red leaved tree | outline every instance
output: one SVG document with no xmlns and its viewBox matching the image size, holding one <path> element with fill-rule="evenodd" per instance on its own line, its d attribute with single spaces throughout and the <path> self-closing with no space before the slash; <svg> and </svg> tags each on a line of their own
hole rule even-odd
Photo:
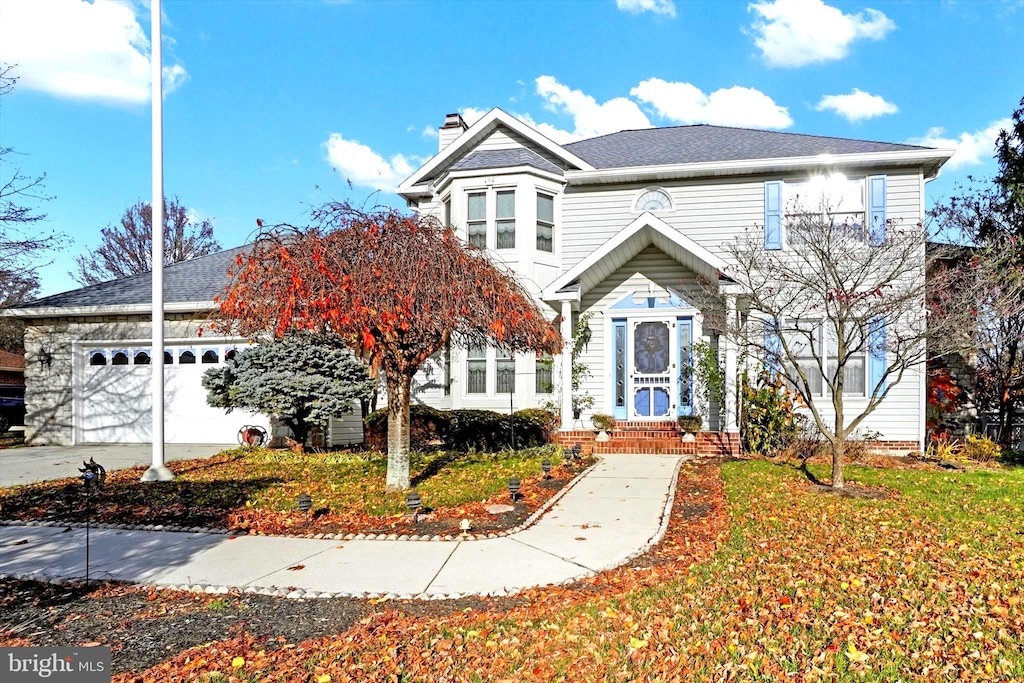
<svg viewBox="0 0 1024 683">
<path fill-rule="evenodd" d="M 407 216 L 393 210 L 362 212 L 345 203 L 331 203 L 314 210 L 310 227 L 277 226 L 260 233 L 249 256 L 239 258 L 232 282 L 220 302 L 220 316 L 214 326 L 253 338 L 268 334 L 279 336 L 290 330 L 329 331 L 341 338 L 358 355 L 368 361 L 373 372 L 383 371 L 387 390 L 389 415 L 387 487 L 393 490 L 409 487 L 409 410 L 412 380 L 422 364 L 451 340 L 462 346 L 492 344 L 511 352 L 558 353 L 562 347 L 561 337 L 528 293 L 510 273 L 495 265 L 483 250 L 469 246 L 431 217 Z"/>
</svg>

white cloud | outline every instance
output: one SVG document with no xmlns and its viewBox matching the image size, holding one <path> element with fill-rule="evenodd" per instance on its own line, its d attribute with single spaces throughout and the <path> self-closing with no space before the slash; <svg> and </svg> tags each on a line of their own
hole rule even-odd
<svg viewBox="0 0 1024 683">
<path fill-rule="evenodd" d="M 756 45 L 769 66 L 784 67 L 795 67 L 845 58 L 854 40 L 864 38 L 879 41 L 896 26 L 883 12 L 870 8 L 855 14 L 847 14 L 818 0 L 775 0 L 771 2 L 759 2 L 750 4 L 747 9 L 761 16 L 749 26 Z"/>
<path fill-rule="evenodd" d="M 469 107 L 459 109 L 459 112 L 462 116 L 465 123 L 469 126 L 473 125 L 486 114 L 488 110 Z"/>
<path fill-rule="evenodd" d="M 850 94 L 842 95 L 829 95 L 823 96 L 819 103 L 814 107 L 817 111 L 831 110 L 853 123 L 888 114 L 896 114 L 899 110 L 896 105 L 887 101 L 883 97 L 865 92 L 855 87 Z"/>
<path fill-rule="evenodd" d="M 575 129 L 571 131 L 565 131 L 547 124 L 534 124 L 531 119 L 527 121 L 538 128 L 544 135 L 559 143 L 602 135 L 627 129 L 647 128 L 651 127 L 649 120 L 636 103 L 624 97 L 615 98 L 599 104 L 593 97 L 578 90 L 573 90 L 559 82 L 552 76 L 542 75 L 535 80 L 537 92 L 545 101 L 545 107 L 551 111 L 571 115 Z"/>
<path fill-rule="evenodd" d="M 663 15 L 673 18 L 676 18 L 676 9 L 673 0 L 616 0 L 618 9 L 632 14 L 640 14 L 646 12 Z"/>
<path fill-rule="evenodd" d="M 439 137 L 439 133 L 438 129 L 429 125 L 425 125 L 421 132 L 421 136 L 425 139 L 436 139 Z"/>
<path fill-rule="evenodd" d="M 346 140 L 340 133 L 332 133 L 324 144 L 327 160 L 343 177 L 354 185 L 388 191 L 392 191 L 415 170 L 412 163 L 420 160 L 398 154 L 387 160 L 367 146 L 354 140 Z"/>
<path fill-rule="evenodd" d="M 793 122 L 786 107 L 779 106 L 767 95 L 755 89 L 737 86 L 717 90 L 708 95 L 692 84 L 683 82 L 668 82 L 658 78 L 652 78 L 642 82 L 630 91 L 631 95 L 641 101 L 652 105 L 659 116 L 676 123 L 687 124 L 706 123 L 720 125 L 765 128 L 788 128 Z"/>
<path fill-rule="evenodd" d="M 911 144 L 945 148 L 955 148 L 955 153 L 944 167 L 949 170 L 956 170 L 963 167 L 980 165 L 994 158 L 995 141 L 1001 130 L 1011 128 L 1012 122 L 1008 117 L 992 123 L 984 129 L 971 133 L 963 132 L 956 138 L 945 137 L 945 130 L 940 127 L 934 127 L 928 130 L 923 137 L 907 139 L 907 143 Z"/>
<path fill-rule="evenodd" d="M 132 104 L 147 102 L 150 98 L 150 43 L 136 16 L 134 6 L 104 0 L 88 3 L 81 0 L 4 0 L 0 33 L 4 62 L 18 65 L 19 87 L 42 91 L 59 97 Z M 164 92 L 168 94 L 187 80 L 188 74 L 179 63 L 163 68 Z"/>
</svg>

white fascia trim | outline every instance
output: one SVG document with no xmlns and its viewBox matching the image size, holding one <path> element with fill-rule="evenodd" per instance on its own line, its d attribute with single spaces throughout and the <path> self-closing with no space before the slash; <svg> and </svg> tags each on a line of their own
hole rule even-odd
<svg viewBox="0 0 1024 683">
<path fill-rule="evenodd" d="M 561 185 L 565 185 L 565 180 L 563 176 L 539 169 L 533 166 L 521 165 L 521 166 L 481 169 L 461 170 L 447 173 L 444 182 L 436 187 L 428 188 L 427 194 L 442 194 L 452 182 L 457 179 L 494 177 L 518 174 L 527 174 L 539 177 Z"/>
<path fill-rule="evenodd" d="M 131 304 L 94 306 L 61 307 L 57 306 L 33 308 L 7 309 L 0 312 L 0 317 L 37 318 L 50 318 L 57 317 L 80 316 L 121 315 L 152 313 L 152 303 L 142 304 Z M 164 308 L 165 313 L 175 313 L 209 311 L 217 308 L 218 304 L 212 301 L 201 301 L 197 302 L 177 302 L 165 303 Z"/>
<path fill-rule="evenodd" d="M 545 294 L 543 295 L 543 299 L 547 301 L 564 301 L 577 302 L 581 301 L 582 296 L 580 287 L 575 287 L 570 290 L 554 292 L 549 295 Z"/>
<path fill-rule="evenodd" d="M 566 171 L 565 177 L 569 185 L 600 184 L 722 175 L 740 175 L 773 172 L 781 172 L 825 166 L 865 166 L 933 164 L 936 169 L 952 156 L 955 149 L 926 149 L 901 151 L 832 155 L 822 155 L 748 160 L 738 160 L 592 170 Z"/>
<path fill-rule="evenodd" d="M 544 291 L 542 298 L 556 300 L 557 292 L 575 281 L 604 258 L 620 247 L 623 243 L 635 234 L 645 229 L 651 229 L 673 242 L 707 264 L 718 272 L 724 271 L 727 266 L 726 262 L 672 227 L 650 212 L 644 212 L 585 258 L 553 281 Z"/>
<path fill-rule="evenodd" d="M 493 108 L 444 149 L 430 159 L 399 186 L 398 193 L 403 196 L 416 196 L 421 190 L 416 187 L 424 177 L 477 141 L 500 124 L 502 124 L 573 166 L 586 171 L 594 170 L 593 166 L 548 138 L 532 127 L 498 108 Z"/>
</svg>

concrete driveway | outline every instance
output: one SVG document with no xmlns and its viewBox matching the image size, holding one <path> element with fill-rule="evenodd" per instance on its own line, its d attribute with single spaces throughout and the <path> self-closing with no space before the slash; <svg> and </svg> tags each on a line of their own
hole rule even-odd
<svg viewBox="0 0 1024 683">
<path fill-rule="evenodd" d="M 0 488 L 79 475 L 78 469 L 83 461 L 92 458 L 109 471 L 140 465 L 149 465 L 152 459 L 152 444 L 108 444 L 102 445 L 21 447 L 0 450 Z M 222 444 L 166 444 L 165 449 L 165 461 L 169 463 L 173 461 L 208 457 L 233 446 Z"/>
</svg>

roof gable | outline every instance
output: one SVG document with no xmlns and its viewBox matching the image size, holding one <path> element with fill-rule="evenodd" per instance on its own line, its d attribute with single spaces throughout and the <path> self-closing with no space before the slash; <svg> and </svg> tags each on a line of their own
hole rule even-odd
<svg viewBox="0 0 1024 683">
<path fill-rule="evenodd" d="M 482 117 L 452 143 L 429 160 L 401 184 L 398 189 L 399 194 L 408 197 L 429 194 L 428 190 L 423 184 L 439 172 L 463 156 L 479 153 L 473 151 L 485 138 L 500 126 L 504 126 L 566 164 L 568 168 L 583 170 L 594 170 L 590 164 L 551 140 L 532 127 L 498 108 L 493 108 Z"/>
<path fill-rule="evenodd" d="M 583 295 L 647 247 L 653 245 L 695 273 L 710 278 L 716 278 L 726 267 L 725 261 L 649 212 L 644 212 L 585 258 L 554 280 L 543 292 L 543 299 L 558 300 L 568 291 L 574 298 Z"/>
</svg>

